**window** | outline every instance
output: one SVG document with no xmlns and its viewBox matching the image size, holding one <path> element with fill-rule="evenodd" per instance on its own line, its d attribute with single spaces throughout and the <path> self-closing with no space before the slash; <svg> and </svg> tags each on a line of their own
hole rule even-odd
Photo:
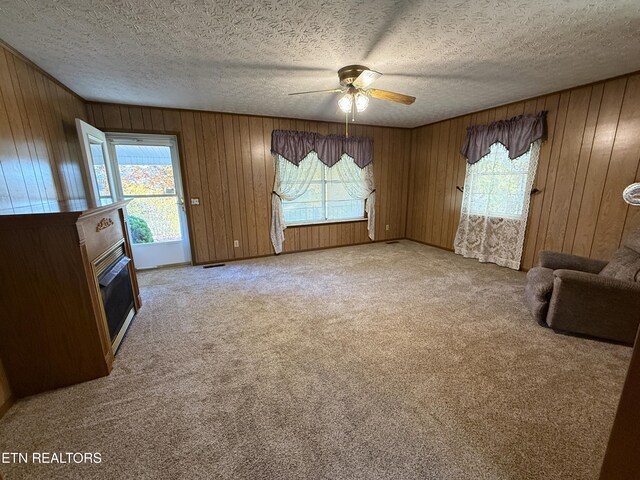
<svg viewBox="0 0 640 480">
<path fill-rule="evenodd" d="M 104 157 L 103 147 L 103 143 L 92 143 L 91 139 L 89 139 L 89 143 L 95 176 L 95 181 L 97 185 L 98 195 L 101 201 L 100 204 L 107 204 L 112 198 L 112 194 L 108 179 L 108 173 Z"/>
<path fill-rule="evenodd" d="M 139 226 L 132 236 L 132 243 L 146 243 L 180 241 L 182 237 L 180 217 L 180 208 L 176 190 L 171 146 L 161 144 L 157 145 L 132 144 L 136 140 L 124 139 L 112 141 L 114 150 L 122 197 L 132 201 L 126 206 L 130 224 Z"/>
<path fill-rule="evenodd" d="M 351 197 L 348 193 L 335 168 L 330 168 L 322 163 L 316 170 L 308 189 L 304 194 L 292 201 L 283 200 L 282 205 L 286 224 L 296 224 L 319 223 L 335 221 L 364 219 L 364 200 L 358 200 Z"/>
<path fill-rule="evenodd" d="M 510 159 L 506 149 L 501 143 L 496 143 L 491 146 L 490 153 L 473 165 L 468 166 L 468 177 L 465 183 L 465 190 L 469 189 L 469 205 L 468 214 L 502 218 L 518 218 L 522 216 L 529 193 L 527 188 L 531 158 L 531 149 L 516 159 Z"/>
</svg>

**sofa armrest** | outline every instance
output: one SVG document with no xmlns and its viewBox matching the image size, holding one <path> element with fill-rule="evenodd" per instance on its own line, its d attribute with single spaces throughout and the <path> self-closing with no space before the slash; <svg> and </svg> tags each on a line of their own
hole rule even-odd
<svg viewBox="0 0 640 480">
<path fill-rule="evenodd" d="M 549 251 L 541 251 L 539 255 L 539 264 L 543 267 L 555 270 L 560 269 L 575 270 L 583 272 L 587 272 L 597 274 L 606 266 L 608 262 L 565 253 Z"/>
<path fill-rule="evenodd" d="M 640 284 L 573 270 L 558 269 L 554 273 L 554 284 L 547 322 L 554 329 L 594 336 L 628 344 L 633 344 L 640 321 Z"/>
</svg>

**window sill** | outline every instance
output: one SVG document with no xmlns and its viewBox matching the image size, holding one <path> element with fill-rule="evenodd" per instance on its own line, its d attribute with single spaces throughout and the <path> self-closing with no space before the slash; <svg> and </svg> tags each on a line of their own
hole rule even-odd
<svg viewBox="0 0 640 480">
<path fill-rule="evenodd" d="M 336 224 L 361 222 L 366 221 L 369 219 L 366 217 L 362 218 L 354 218 L 350 219 L 330 220 L 321 221 L 305 222 L 286 223 L 287 228 L 294 227 L 301 227 L 314 226 Z"/>
</svg>

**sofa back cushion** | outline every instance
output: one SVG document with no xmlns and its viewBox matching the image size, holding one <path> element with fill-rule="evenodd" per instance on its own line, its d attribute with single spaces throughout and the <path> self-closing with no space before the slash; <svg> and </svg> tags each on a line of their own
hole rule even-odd
<svg viewBox="0 0 640 480">
<path fill-rule="evenodd" d="M 615 278 L 620 280 L 636 282 L 640 280 L 640 253 L 637 253 L 636 251 L 626 247 L 621 247 L 614 255 L 610 261 L 599 274 L 600 275 Z"/>
<path fill-rule="evenodd" d="M 624 243 L 624 246 L 640 254 L 640 230 L 636 230 L 628 236 Z"/>
</svg>

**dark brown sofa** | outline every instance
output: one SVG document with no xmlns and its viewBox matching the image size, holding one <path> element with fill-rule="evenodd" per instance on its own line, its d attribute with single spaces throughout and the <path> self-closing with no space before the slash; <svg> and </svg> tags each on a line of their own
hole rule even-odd
<svg viewBox="0 0 640 480">
<path fill-rule="evenodd" d="M 541 251 L 539 265 L 531 269 L 527 274 L 526 299 L 534 317 L 541 325 L 550 327 L 556 331 L 572 333 L 600 338 L 632 345 L 640 322 L 640 230 L 631 235 L 609 262 L 557 252 Z"/>
</svg>

